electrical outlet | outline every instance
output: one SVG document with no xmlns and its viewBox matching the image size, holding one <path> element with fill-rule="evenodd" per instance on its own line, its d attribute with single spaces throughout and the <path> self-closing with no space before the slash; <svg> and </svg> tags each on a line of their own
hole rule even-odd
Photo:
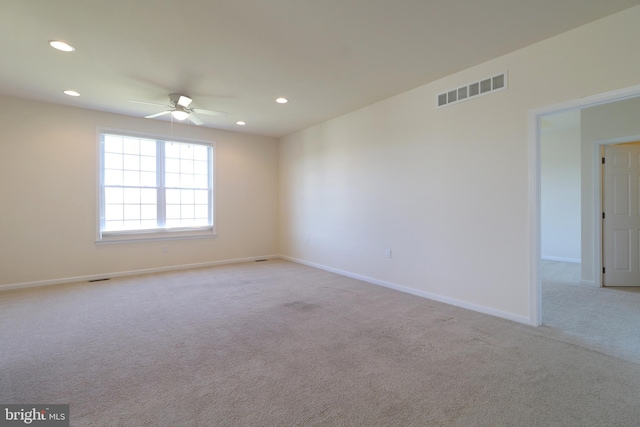
<svg viewBox="0 0 640 427">
<path fill-rule="evenodd" d="M 163 245 L 162 247 L 162 251 L 163 253 L 167 253 L 168 251 L 168 249 L 166 245 Z"/>
<path fill-rule="evenodd" d="M 386 257 L 389 259 L 393 258 L 392 257 L 392 251 L 389 247 L 387 250 L 386 248 Z"/>
</svg>

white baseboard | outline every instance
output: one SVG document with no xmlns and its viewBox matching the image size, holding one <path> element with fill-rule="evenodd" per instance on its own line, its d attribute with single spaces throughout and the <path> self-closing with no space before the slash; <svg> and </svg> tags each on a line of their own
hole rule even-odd
<svg viewBox="0 0 640 427">
<path fill-rule="evenodd" d="M 542 255 L 541 258 L 543 260 L 555 261 L 571 263 L 576 263 L 580 264 L 581 260 L 580 259 L 568 258 L 559 257 L 549 256 Z"/>
<path fill-rule="evenodd" d="M 462 308 L 525 324 L 531 325 L 531 321 L 528 317 L 515 314 L 451 298 L 388 282 L 357 274 L 310 262 L 287 256 L 280 255 L 280 258 L 300 264 L 316 268 L 348 277 L 399 291 Z"/>
<path fill-rule="evenodd" d="M 580 285 L 591 286 L 596 286 L 595 281 L 591 280 L 581 280 L 580 283 Z"/>
<path fill-rule="evenodd" d="M 249 262 L 264 259 L 278 259 L 278 255 L 263 256 L 225 260 L 191 264 L 170 266 L 136 270 L 125 271 L 92 275 L 63 278 L 58 279 L 28 282 L 14 284 L 0 285 L 0 291 L 36 287 L 64 284 L 82 282 L 94 280 L 101 280 L 118 277 L 173 271 L 222 265 Z"/>
</svg>

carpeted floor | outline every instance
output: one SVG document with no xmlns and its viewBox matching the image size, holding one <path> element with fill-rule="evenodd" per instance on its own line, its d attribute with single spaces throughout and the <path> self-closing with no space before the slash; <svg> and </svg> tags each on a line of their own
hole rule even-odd
<svg viewBox="0 0 640 427">
<path fill-rule="evenodd" d="M 285 261 L 275 260 L 211 268 L 14 291 L 0 292 L 0 403 L 71 403 L 71 426 L 578 426 L 636 426 L 640 418 L 640 365 L 579 344 L 564 332 L 549 327 L 535 328 L 450 306 Z"/>
<path fill-rule="evenodd" d="M 564 337 L 579 345 L 640 364 L 640 287 L 625 287 L 601 288 L 580 283 L 580 264 L 543 260 L 541 267 L 543 290 L 543 323 L 545 327 L 562 333 Z"/>
</svg>

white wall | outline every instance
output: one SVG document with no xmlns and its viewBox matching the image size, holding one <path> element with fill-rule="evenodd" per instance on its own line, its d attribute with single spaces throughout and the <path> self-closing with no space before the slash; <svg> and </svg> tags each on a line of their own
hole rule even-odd
<svg viewBox="0 0 640 427">
<path fill-rule="evenodd" d="M 277 254 L 278 144 L 276 139 L 183 125 L 174 125 L 172 131 L 169 123 L 9 98 L 0 98 L 0 285 L 20 284 L 102 274 L 263 256 Z M 96 181 L 97 153 L 96 130 L 98 126 L 152 134 L 216 141 L 216 189 L 217 237 L 208 239 L 103 245 L 96 245 Z M 162 245 L 167 245 L 168 253 L 162 253 Z"/>
<path fill-rule="evenodd" d="M 600 221 L 599 217 L 594 216 L 595 205 L 597 201 L 594 197 L 594 149 L 600 142 L 612 139 L 636 136 L 640 136 L 640 98 L 636 98 L 584 109 L 583 108 L 581 121 L 582 159 L 582 250 L 583 261 L 582 266 L 582 279 L 586 282 L 594 282 L 597 274 L 594 259 L 598 252 L 595 247 L 594 235 L 597 225 L 596 221 Z M 596 174 L 595 179 L 599 179 Z"/>
<path fill-rule="evenodd" d="M 581 259 L 581 164 L 580 149 L 581 145 L 580 130 L 579 126 L 574 128 L 543 131 L 541 135 L 541 248 L 542 258 L 551 260 L 580 263 Z M 577 111 L 572 113 L 579 116 L 581 112 Z"/>
<path fill-rule="evenodd" d="M 640 6 L 604 19 L 289 136 L 280 141 L 280 250 L 286 256 L 382 282 L 523 322 L 529 322 L 529 229 L 528 112 L 532 109 L 639 84 L 640 55 L 634 55 L 640 38 Z M 437 94 L 506 70 L 509 74 L 509 89 L 441 109 L 435 109 Z M 393 258 L 385 259 L 385 248 L 393 248 Z"/>
</svg>

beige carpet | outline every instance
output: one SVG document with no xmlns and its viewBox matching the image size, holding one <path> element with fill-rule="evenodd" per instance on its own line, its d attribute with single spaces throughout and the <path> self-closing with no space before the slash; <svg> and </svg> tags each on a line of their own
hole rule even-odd
<svg viewBox="0 0 640 427">
<path fill-rule="evenodd" d="M 269 261 L 36 289 L 0 292 L 0 403 L 71 403 L 71 426 L 558 426 L 637 426 L 640 422 L 640 365 L 577 344 L 558 330 L 531 327 L 460 309 L 285 261 Z"/>
<path fill-rule="evenodd" d="M 543 323 L 545 327 L 562 333 L 563 337 L 579 345 L 640 364 L 640 287 L 625 287 L 603 288 L 580 283 L 580 264 L 543 260 L 541 267 L 543 290 Z"/>
</svg>

